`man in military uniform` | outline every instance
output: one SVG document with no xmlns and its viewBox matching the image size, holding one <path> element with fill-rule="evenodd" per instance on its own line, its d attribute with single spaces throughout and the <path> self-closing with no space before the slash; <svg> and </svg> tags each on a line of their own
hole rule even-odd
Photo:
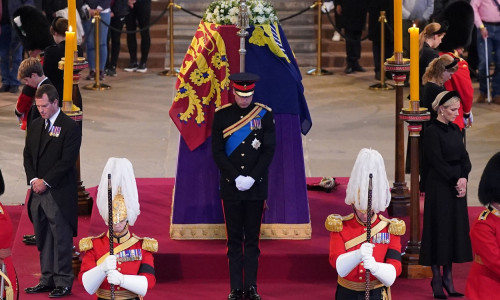
<svg viewBox="0 0 500 300">
<path fill-rule="evenodd" d="M 271 109 L 263 104 L 252 102 L 255 83 L 260 78 L 256 75 L 249 73 L 237 73 L 229 77 L 233 84 L 235 103 L 225 105 L 216 110 L 212 130 L 212 148 L 214 159 L 220 171 L 220 190 L 224 211 L 227 235 L 227 254 L 229 261 L 230 281 L 231 291 L 228 297 L 229 300 L 243 299 L 244 295 L 247 299 L 260 300 L 256 285 L 258 262 L 258 258 L 260 254 L 259 243 L 259 236 L 263 210 L 268 191 L 268 169 L 273 157 L 275 146 L 275 128 L 273 115 Z"/>
<path fill-rule="evenodd" d="M 390 220 L 376 213 L 384 211 L 389 204 L 391 198 L 389 185 L 382 156 L 376 150 L 362 149 L 359 153 L 351 174 L 347 188 L 345 202 L 353 207 L 354 213 L 344 217 L 334 214 L 328 216 L 325 224 L 327 229 L 331 231 L 329 261 L 333 268 L 337 270 L 338 275 L 336 295 L 336 299 L 346 300 L 363 298 L 365 290 L 366 271 L 370 272 L 369 286 L 370 292 L 370 299 L 388 299 L 386 288 L 391 286 L 402 271 L 401 262 L 401 246 L 400 237 L 405 231 L 405 225 L 403 221 L 396 219 Z M 370 242 L 367 242 L 368 200 L 371 197 L 371 227 Z M 373 175 L 371 196 L 368 194 L 370 173 Z"/>
<path fill-rule="evenodd" d="M 110 284 L 114 285 L 116 299 L 135 300 L 141 299 L 156 283 L 154 267 L 153 252 L 158 251 L 158 244 L 155 239 L 138 237 L 130 232 L 129 227 L 133 225 L 140 213 L 137 188 L 131 162 L 124 158 L 110 158 L 104 169 L 98 190 L 97 201 L 99 211 L 108 227 L 108 174 L 111 174 L 113 200 L 112 204 L 113 214 L 113 243 L 114 255 L 110 255 L 109 231 L 94 237 L 83 238 L 79 243 L 80 251 L 84 252 L 79 278 L 88 294 L 97 294 L 97 299 L 111 299 Z"/>
<path fill-rule="evenodd" d="M 487 207 L 474 222 L 471 227 L 470 234 L 471 242 L 474 255 L 474 261 L 472 265 L 468 276 L 465 294 L 468 299 L 473 300 L 480 300 L 484 299 L 499 300 L 500 296 L 497 292 L 500 288 L 500 184 L 500 151 L 490 159 L 485 168 L 481 177 L 478 190 L 478 196 L 480 203 Z"/>
</svg>

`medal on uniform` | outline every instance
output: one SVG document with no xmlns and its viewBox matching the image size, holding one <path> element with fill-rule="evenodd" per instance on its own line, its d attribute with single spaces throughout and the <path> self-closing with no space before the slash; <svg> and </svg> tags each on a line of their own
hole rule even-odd
<svg viewBox="0 0 500 300">
<path fill-rule="evenodd" d="M 61 127 L 57 126 L 53 126 L 50 130 L 49 132 L 49 136 L 59 137 L 60 131 L 61 131 Z"/>
<path fill-rule="evenodd" d="M 131 261 L 142 260 L 142 253 L 141 249 L 133 249 L 129 250 L 126 250 L 122 251 L 117 255 L 118 257 L 117 258 L 119 262 L 126 262 Z"/>
<path fill-rule="evenodd" d="M 257 150 L 260 147 L 261 143 L 256 137 L 252 142 L 251 144 L 253 148 Z"/>
<path fill-rule="evenodd" d="M 262 129 L 261 119 L 254 119 L 250 121 L 250 126 L 251 130 L 255 130 Z"/>
<path fill-rule="evenodd" d="M 372 243 L 377 244 L 389 244 L 390 240 L 390 237 L 389 233 L 385 232 L 386 233 L 378 233 L 374 236 L 372 238 Z"/>
</svg>

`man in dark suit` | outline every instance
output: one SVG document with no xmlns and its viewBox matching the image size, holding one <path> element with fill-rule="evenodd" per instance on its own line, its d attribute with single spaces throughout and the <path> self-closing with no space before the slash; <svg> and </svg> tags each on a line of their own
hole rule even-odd
<svg viewBox="0 0 500 300">
<path fill-rule="evenodd" d="M 35 229 L 37 247 L 40 253 L 41 278 L 38 284 L 33 287 L 26 288 L 25 292 L 31 294 L 35 293 L 50 292 L 49 297 L 54 298 L 62 297 L 70 294 L 74 277 L 72 267 L 72 253 L 73 241 L 72 237 L 77 236 L 77 198 L 76 171 L 75 166 L 81 143 L 81 129 L 74 121 L 60 110 L 57 90 L 51 85 L 43 85 L 38 88 L 35 95 L 35 102 L 41 117 L 34 120 L 28 129 L 24 152 L 24 165 L 28 183 L 31 187 L 31 191 L 28 204 L 28 212 Z"/>
<path fill-rule="evenodd" d="M 263 210 L 268 191 L 268 169 L 274 155 L 275 143 L 275 128 L 273 115 L 271 109 L 263 104 L 252 102 L 255 83 L 260 77 L 250 73 L 236 73 L 228 78 L 233 81 L 235 104 L 227 104 L 217 109 L 214 118 L 212 130 L 212 148 L 214 159 L 220 171 L 220 192 L 223 203 L 227 235 L 227 254 L 229 261 L 230 281 L 231 291 L 227 300 L 236 300 L 243 299 L 243 294 L 247 299 L 260 300 L 256 285 L 258 264 L 258 258 L 260 254 L 259 243 L 259 236 Z"/>
</svg>

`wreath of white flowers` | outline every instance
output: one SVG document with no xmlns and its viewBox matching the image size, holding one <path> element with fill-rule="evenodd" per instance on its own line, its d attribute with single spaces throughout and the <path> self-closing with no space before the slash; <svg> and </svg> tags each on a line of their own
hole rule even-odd
<svg viewBox="0 0 500 300">
<path fill-rule="evenodd" d="M 214 0 L 208 7 L 203 17 L 203 21 L 223 25 L 237 25 L 240 0 Z M 249 12 L 249 21 L 250 25 L 271 24 L 279 21 L 275 10 L 270 2 L 265 0 L 247 0 L 246 2 Z"/>
</svg>

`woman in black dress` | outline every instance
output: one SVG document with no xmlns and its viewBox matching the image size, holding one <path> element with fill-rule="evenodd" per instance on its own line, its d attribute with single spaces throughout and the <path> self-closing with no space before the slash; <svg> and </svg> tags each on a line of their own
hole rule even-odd
<svg viewBox="0 0 500 300">
<path fill-rule="evenodd" d="M 466 195 L 468 175 L 471 169 L 471 163 L 463 141 L 459 127 L 452 121 L 459 115 L 460 99 L 456 91 L 447 91 L 439 93 L 432 105 L 437 114 L 436 119 L 431 120 L 431 125 L 426 128 L 425 139 L 426 150 L 424 154 L 424 168 L 427 178 L 424 186 L 425 196 L 423 231 L 419 264 L 431 267 L 433 275 L 431 283 L 434 299 L 447 299 L 442 288 L 446 289 L 449 297 L 463 297 L 463 294 L 456 292 L 453 284 L 452 271 L 452 263 L 472 262 L 472 253 L 469 235 L 469 224 Z"/>
<path fill-rule="evenodd" d="M 425 26 L 424 30 L 420 33 L 419 40 L 419 70 L 420 78 L 419 80 L 420 84 L 421 98 L 423 94 L 422 83 L 422 77 L 430 63 L 434 59 L 439 57 L 439 53 L 436 49 L 441 43 L 442 40 L 446 33 L 447 27 L 448 26 L 433 22 Z"/>
</svg>

